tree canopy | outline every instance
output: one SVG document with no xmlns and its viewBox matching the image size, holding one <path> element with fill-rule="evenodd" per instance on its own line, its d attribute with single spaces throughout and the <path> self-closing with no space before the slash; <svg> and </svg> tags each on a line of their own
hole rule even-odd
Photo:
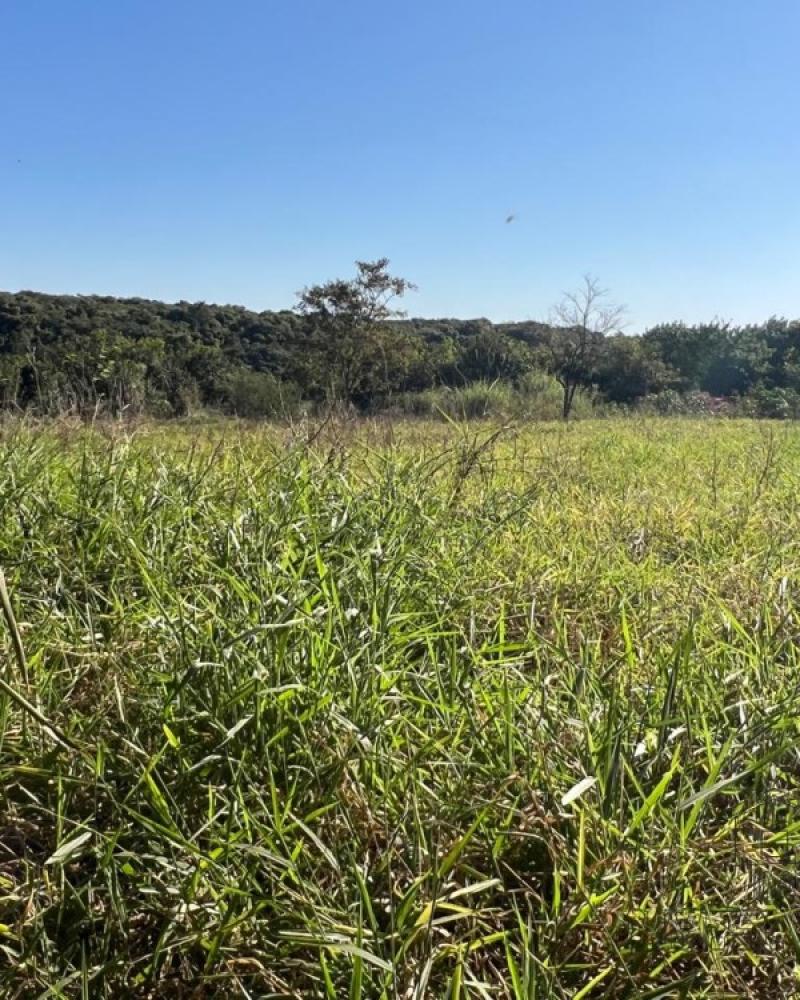
<svg viewBox="0 0 800 1000">
<path fill-rule="evenodd" d="M 414 286 L 390 273 L 387 259 L 357 263 L 355 277 L 306 287 L 293 310 L 254 312 L 240 306 L 182 302 L 172 304 L 137 298 L 50 295 L 28 291 L 0 294 L 0 407 L 43 413 L 145 413 L 176 417 L 203 406 L 246 416 L 280 415 L 303 401 L 318 405 L 334 399 L 364 411 L 380 409 L 401 395 L 440 387 L 463 388 L 475 383 L 500 382 L 517 387 L 536 372 L 550 372 L 563 387 L 565 416 L 569 413 L 576 392 L 584 390 L 609 403 L 630 404 L 656 393 L 693 394 L 766 400 L 765 410 L 776 413 L 800 411 L 800 321 L 774 317 L 759 325 L 663 323 L 635 336 L 619 333 L 619 312 L 609 308 L 592 279 L 560 305 L 549 322 L 495 324 L 486 319 L 406 319 L 394 306 Z"/>
</svg>

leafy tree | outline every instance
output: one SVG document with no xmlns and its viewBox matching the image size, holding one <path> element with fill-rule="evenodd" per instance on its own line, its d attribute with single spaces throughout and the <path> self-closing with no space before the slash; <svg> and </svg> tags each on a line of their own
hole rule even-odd
<svg viewBox="0 0 800 1000">
<path fill-rule="evenodd" d="M 311 379 L 333 400 L 364 405 L 373 396 L 386 394 L 398 381 L 398 366 L 403 367 L 406 359 L 398 338 L 387 325 L 387 320 L 404 314 L 392 306 L 393 301 L 416 287 L 410 281 L 389 274 L 387 257 L 372 262 L 356 261 L 357 274 L 353 280 L 336 279 L 304 289 L 299 295 L 298 310 L 309 320 L 311 337 Z"/>
<path fill-rule="evenodd" d="M 723 335 L 718 339 L 717 348 L 710 362 L 701 387 L 713 395 L 720 396 L 743 395 L 759 384 L 766 374 L 771 352 L 762 332 L 757 332 L 750 328 L 733 328 L 727 325 L 722 329 Z"/>
<path fill-rule="evenodd" d="M 726 351 L 727 326 L 716 321 L 708 324 L 690 326 L 682 322 L 662 324 L 652 328 L 643 334 L 643 342 L 650 347 L 677 376 L 676 388 L 683 391 L 707 389 L 708 376 L 715 362 Z"/>
<path fill-rule="evenodd" d="M 475 381 L 490 381 L 502 380 L 514 382 L 533 366 L 534 361 L 532 353 L 525 344 L 507 336 L 487 320 L 482 320 L 476 332 L 460 341 L 458 356 L 454 365 L 462 385 Z"/>
<path fill-rule="evenodd" d="M 604 398 L 610 402 L 629 403 L 668 387 L 676 376 L 641 338 L 617 335 L 606 338 L 596 364 L 595 381 Z"/>
<path fill-rule="evenodd" d="M 772 317 L 762 326 L 744 328 L 748 333 L 765 344 L 769 356 L 763 380 L 767 386 L 784 387 L 800 392 L 800 321 L 789 321 L 782 318 Z"/>
</svg>

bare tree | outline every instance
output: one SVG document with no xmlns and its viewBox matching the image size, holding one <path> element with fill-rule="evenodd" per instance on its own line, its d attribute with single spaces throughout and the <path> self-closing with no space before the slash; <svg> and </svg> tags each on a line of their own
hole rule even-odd
<svg viewBox="0 0 800 1000">
<path fill-rule="evenodd" d="M 564 293 L 562 300 L 552 309 L 549 333 L 546 340 L 546 357 L 548 369 L 562 387 L 563 393 L 562 415 L 565 420 L 569 418 L 577 389 L 592 383 L 606 336 L 620 331 L 626 307 L 607 302 L 608 291 L 600 286 L 596 278 L 586 274 L 578 291 Z"/>
</svg>

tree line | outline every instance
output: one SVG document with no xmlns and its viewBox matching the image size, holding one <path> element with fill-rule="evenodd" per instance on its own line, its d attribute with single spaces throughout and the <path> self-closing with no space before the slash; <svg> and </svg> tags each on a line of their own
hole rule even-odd
<svg viewBox="0 0 800 1000">
<path fill-rule="evenodd" d="M 800 416 L 800 321 L 773 317 L 763 323 L 740 326 L 718 321 L 688 325 L 680 322 L 659 324 L 634 337 L 621 331 L 622 312 L 591 276 L 558 304 L 547 322 L 493 323 L 485 319 L 407 319 L 397 306 L 414 285 L 390 273 L 387 259 L 357 263 L 355 276 L 306 287 L 292 310 L 256 312 L 237 306 L 182 302 L 171 304 L 137 298 L 50 295 L 28 291 L 0 294 L 0 407 L 39 413 L 184 415 L 202 407 L 250 417 L 286 415 L 301 406 L 343 404 L 367 413 L 391 406 L 399 399 L 432 390 L 456 390 L 477 384 L 501 384 L 520 389 L 537 373 L 545 373 L 559 387 L 561 416 L 570 417 L 577 394 L 584 393 L 601 405 L 680 407 L 685 400 L 699 399 L 712 408 L 728 401 L 747 401 L 751 413 L 766 416 Z"/>
</svg>

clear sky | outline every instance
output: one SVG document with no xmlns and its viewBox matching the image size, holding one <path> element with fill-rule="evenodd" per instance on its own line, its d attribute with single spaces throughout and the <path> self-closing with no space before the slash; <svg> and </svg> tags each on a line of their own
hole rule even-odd
<svg viewBox="0 0 800 1000">
<path fill-rule="evenodd" d="M 794 0 L 174 0 L 3 0 L 0 20 L 0 287 L 240 303 L 257 309 L 289 307 L 302 285 L 352 273 L 355 258 L 390 257 L 393 269 L 421 287 L 407 305 L 414 315 L 525 319 L 546 317 L 549 305 L 590 270 L 628 306 L 632 332 L 658 320 L 724 317 L 738 322 L 800 313 L 800 2 Z"/>
</svg>

